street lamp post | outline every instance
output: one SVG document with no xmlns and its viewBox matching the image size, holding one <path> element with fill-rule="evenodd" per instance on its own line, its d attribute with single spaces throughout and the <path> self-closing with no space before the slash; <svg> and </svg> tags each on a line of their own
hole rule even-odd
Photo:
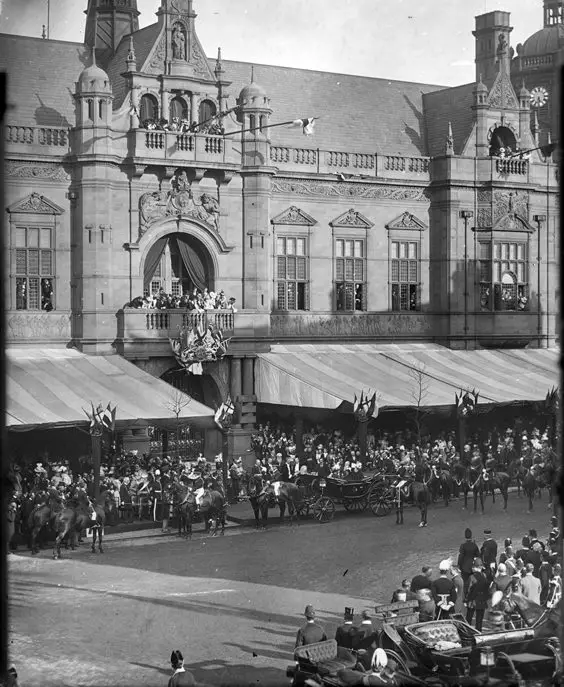
<svg viewBox="0 0 564 687">
<path fill-rule="evenodd" d="M 468 221 L 474 217 L 474 212 L 469 210 L 463 210 L 459 212 L 459 217 L 463 219 L 465 228 L 464 237 L 464 343 L 466 350 L 468 347 L 468 294 L 469 296 L 468 287 Z"/>
<path fill-rule="evenodd" d="M 533 219 L 537 225 L 537 311 L 538 323 L 537 327 L 538 333 L 538 345 L 540 348 L 542 337 L 542 318 L 541 295 L 542 284 L 541 275 L 541 265 L 542 261 L 541 252 L 541 230 L 542 226 L 546 221 L 548 217 L 544 214 L 535 214 Z M 545 297 L 546 308 L 548 309 L 548 292 Z M 546 268 L 548 271 L 548 255 L 546 256 L 547 264 Z M 547 338 L 548 336 L 548 326 L 547 328 Z"/>
</svg>

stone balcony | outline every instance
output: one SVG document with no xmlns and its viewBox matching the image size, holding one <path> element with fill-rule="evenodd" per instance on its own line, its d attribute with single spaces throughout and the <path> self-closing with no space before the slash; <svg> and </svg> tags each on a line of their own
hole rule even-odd
<svg viewBox="0 0 564 687">
<path fill-rule="evenodd" d="M 133 159 L 153 162 L 157 161 L 175 165 L 195 163 L 221 167 L 225 165 L 233 166 L 241 164 L 241 156 L 234 146 L 234 142 L 231 138 L 206 134 L 180 133 L 156 130 L 135 129 L 128 132 L 128 156 Z"/>
</svg>

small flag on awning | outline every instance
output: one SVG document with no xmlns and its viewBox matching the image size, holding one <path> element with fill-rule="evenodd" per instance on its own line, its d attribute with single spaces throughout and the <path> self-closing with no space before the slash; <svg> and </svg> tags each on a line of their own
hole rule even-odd
<svg viewBox="0 0 564 687">
<path fill-rule="evenodd" d="M 304 135 L 309 136 L 313 135 L 314 131 L 315 121 L 318 118 L 307 118 L 301 119 L 294 120 L 288 128 L 296 128 L 301 127 Z"/>
<path fill-rule="evenodd" d="M 214 419 L 219 428 L 223 429 L 226 418 L 233 416 L 235 408 L 233 403 L 229 396 L 226 401 L 218 408 L 215 414 Z"/>
</svg>

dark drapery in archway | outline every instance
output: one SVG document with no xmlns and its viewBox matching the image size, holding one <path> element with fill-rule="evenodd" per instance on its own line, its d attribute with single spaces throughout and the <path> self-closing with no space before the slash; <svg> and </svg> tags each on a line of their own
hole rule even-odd
<svg viewBox="0 0 564 687">
<path fill-rule="evenodd" d="M 187 273 L 191 281 L 198 289 L 203 290 L 208 287 L 206 271 L 204 264 L 197 253 L 190 244 L 178 237 L 171 237 L 171 241 L 176 242 L 177 247 Z"/>
<path fill-rule="evenodd" d="M 157 240 L 150 249 L 146 258 L 144 268 L 144 284 L 145 286 L 149 285 L 158 266 L 169 240 L 167 236 L 157 239 Z"/>
</svg>

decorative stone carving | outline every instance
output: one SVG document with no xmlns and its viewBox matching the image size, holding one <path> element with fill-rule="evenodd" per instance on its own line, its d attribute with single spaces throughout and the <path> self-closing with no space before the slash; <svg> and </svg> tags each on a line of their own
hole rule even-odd
<svg viewBox="0 0 564 687">
<path fill-rule="evenodd" d="M 211 72 L 207 60 L 196 36 L 193 36 L 192 43 L 191 57 L 190 61 L 196 74 L 200 74 L 211 78 Z"/>
<path fill-rule="evenodd" d="M 317 221 L 311 217 L 311 216 L 295 206 L 292 206 L 271 220 L 271 223 L 275 225 L 291 225 L 312 226 L 318 223 Z"/>
<path fill-rule="evenodd" d="M 148 66 L 146 69 L 146 72 L 156 74 L 160 74 L 164 73 L 165 47 L 165 40 L 164 35 L 160 40 L 152 56 Z"/>
<path fill-rule="evenodd" d="M 410 229 L 420 231 L 428 228 L 424 222 L 407 211 L 385 226 L 390 230 L 394 229 L 401 230 Z"/>
<path fill-rule="evenodd" d="M 186 40 L 185 29 L 181 23 L 177 22 L 173 27 L 171 39 L 172 43 L 172 49 L 173 59 L 185 61 L 186 59 Z"/>
<path fill-rule="evenodd" d="M 519 191 L 495 190 L 493 198 L 493 222 L 495 223 L 503 216 L 509 213 L 514 212 L 527 219 L 529 216 L 529 196 L 527 192 Z"/>
<path fill-rule="evenodd" d="M 34 192 L 25 198 L 13 204 L 7 209 L 9 213 L 47 214 L 52 215 L 61 215 L 64 211 L 63 209 L 43 196 L 35 192 Z"/>
<path fill-rule="evenodd" d="M 433 331 L 432 318 L 423 314 L 413 315 L 387 314 L 339 315 L 328 315 L 321 313 L 306 313 L 298 315 L 275 314 L 271 314 L 271 335 L 276 338 L 282 338 L 299 336 L 324 337 L 330 336 L 341 337 L 388 337 L 426 335 Z"/>
<path fill-rule="evenodd" d="M 38 339 L 43 341 L 51 339 L 69 339 L 71 335 L 70 315 L 66 314 L 58 315 L 54 313 L 24 313 L 22 312 L 8 317 L 8 323 L 7 340 L 15 340 Z"/>
<path fill-rule="evenodd" d="M 513 232 L 517 231 L 530 233 L 534 232 L 534 228 L 530 226 L 526 220 L 517 213 L 509 213 L 504 216 L 496 223 L 492 229 L 493 231 L 506 232 Z"/>
<path fill-rule="evenodd" d="M 488 97 L 488 104 L 493 108 L 506 109 L 504 108 L 514 109 L 518 109 L 519 107 L 515 93 L 509 77 L 504 71 L 499 73 Z"/>
<path fill-rule="evenodd" d="M 193 218 L 204 222 L 213 227 L 215 231 L 219 232 L 220 202 L 208 193 L 203 193 L 199 198 L 199 203 L 194 200 L 190 182 L 186 170 L 178 169 L 171 181 L 171 190 L 165 191 L 148 192 L 141 195 L 139 202 L 139 211 L 140 223 L 138 241 L 154 222 L 168 216 L 175 216 L 185 218 Z"/>
<path fill-rule="evenodd" d="M 375 225 L 364 216 L 352 208 L 345 213 L 329 223 L 331 227 L 351 227 L 368 229 Z"/>
<path fill-rule="evenodd" d="M 491 208 L 487 207 L 482 207 L 477 209 L 477 227 L 491 227 L 492 223 L 492 213 Z"/>
<path fill-rule="evenodd" d="M 478 189 L 477 196 L 478 202 L 481 203 L 491 203 L 492 199 L 492 193 L 491 189 Z"/>
<path fill-rule="evenodd" d="M 59 163 L 42 163 L 34 162 L 12 161 L 9 160 L 5 162 L 4 170 L 7 177 L 39 179 L 47 179 L 66 182 L 70 181 L 70 176 Z"/>
<path fill-rule="evenodd" d="M 299 179 L 285 179 L 277 178 L 272 181 L 272 193 L 308 196 L 337 197 L 348 197 L 372 199 L 385 199 L 402 201 L 409 200 L 427 202 L 426 188 L 420 187 L 412 187 L 358 183 L 337 183 Z"/>
</svg>

